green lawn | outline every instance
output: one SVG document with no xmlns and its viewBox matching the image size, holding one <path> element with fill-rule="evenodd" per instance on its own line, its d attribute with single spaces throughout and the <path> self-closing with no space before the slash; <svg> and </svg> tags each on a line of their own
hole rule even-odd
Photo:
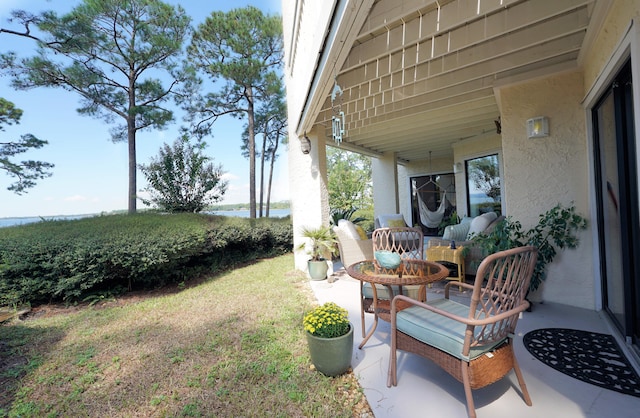
<svg viewBox="0 0 640 418">
<path fill-rule="evenodd" d="M 267 416 L 296 417 L 350 417 L 368 407 L 353 373 L 337 378 L 328 378 L 311 369 L 301 319 L 314 301 L 306 277 L 292 270 L 292 254 L 259 261 L 215 277 L 208 277 L 200 284 L 169 294 L 150 296 L 126 301 L 108 301 L 60 314 L 11 321 L 0 326 L 0 416 L 39 417 L 47 416 L 144 417 L 184 416 L 249 417 Z"/>
</svg>

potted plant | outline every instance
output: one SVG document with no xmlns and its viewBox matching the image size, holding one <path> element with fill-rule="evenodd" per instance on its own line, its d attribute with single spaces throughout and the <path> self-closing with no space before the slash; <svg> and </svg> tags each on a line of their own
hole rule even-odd
<svg viewBox="0 0 640 418">
<path fill-rule="evenodd" d="M 523 231 L 519 221 L 513 221 L 509 216 L 500 222 L 489 234 L 480 233 L 472 238 L 475 244 L 481 247 L 485 255 L 508 249 L 526 245 L 532 245 L 538 248 L 538 258 L 530 284 L 529 291 L 535 291 L 546 278 L 546 265 L 552 262 L 558 251 L 567 248 L 576 248 L 579 243 L 577 232 L 586 229 L 587 225 L 586 219 L 576 213 L 573 205 L 567 208 L 559 204 L 539 216 L 538 224 L 529 230 Z"/>
<path fill-rule="evenodd" d="M 301 232 L 302 236 L 309 240 L 299 245 L 297 249 L 306 251 L 311 258 L 308 262 L 308 267 L 309 275 L 312 280 L 322 280 L 327 277 L 328 265 L 325 256 L 335 254 L 337 250 L 337 242 L 330 226 L 323 226 L 316 228 L 303 228 Z"/>
<path fill-rule="evenodd" d="M 303 319 L 303 324 L 312 362 L 317 370 L 328 376 L 337 376 L 346 372 L 351 365 L 353 346 L 353 325 L 349 322 L 347 310 L 332 302 L 328 302 L 323 305 L 317 307 L 308 312 Z"/>
</svg>

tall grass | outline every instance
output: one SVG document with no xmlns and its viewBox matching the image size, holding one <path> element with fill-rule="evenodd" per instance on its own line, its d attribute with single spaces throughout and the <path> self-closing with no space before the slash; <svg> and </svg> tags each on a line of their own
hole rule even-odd
<svg viewBox="0 0 640 418">
<path fill-rule="evenodd" d="M 0 327 L 3 357 L 25 359 L 3 369 L 0 377 L 6 386 L 0 407 L 0 416 L 25 417 L 60 416 L 159 417 L 174 416 L 261 417 L 351 417 L 357 404 L 366 403 L 352 375 L 330 379 L 311 369 L 302 327 L 302 316 L 312 303 L 307 278 L 291 271 L 293 260 L 291 254 L 259 261 L 218 276 L 209 277 L 200 285 L 169 295 L 148 298 L 133 303 L 107 302 L 82 309 L 75 313 L 12 322 Z"/>
</svg>

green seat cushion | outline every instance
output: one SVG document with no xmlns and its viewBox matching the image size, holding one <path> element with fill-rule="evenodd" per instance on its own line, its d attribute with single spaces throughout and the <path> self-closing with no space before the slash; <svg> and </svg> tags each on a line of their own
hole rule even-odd
<svg viewBox="0 0 640 418">
<path fill-rule="evenodd" d="M 403 294 L 414 299 L 418 300 L 419 289 L 419 285 L 410 285 L 408 286 L 403 286 Z M 389 300 L 389 292 L 387 287 L 382 285 L 376 285 L 378 299 L 382 299 Z M 363 286 L 363 296 L 366 298 L 373 298 L 373 292 L 370 283 L 365 282 Z M 394 296 L 399 294 L 399 286 L 393 285 L 392 287 Z"/>
<path fill-rule="evenodd" d="M 468 358 L 462 355 L 466 325 L 420 307 L 413 306 L 397 313 L 397 329 L 402 332 L 422 342 L 426 343 L 462 360 L 472 360 L 490 351 L 503 341 L 500 341 L 478 347 L 471 348 Z M 451 300 L 442 298 L 427 302 L 429 305 L 465 318 L 469 315 L 469 307 Z M 481 329 L 477 326 L 476 331 Z"/>
</svg>

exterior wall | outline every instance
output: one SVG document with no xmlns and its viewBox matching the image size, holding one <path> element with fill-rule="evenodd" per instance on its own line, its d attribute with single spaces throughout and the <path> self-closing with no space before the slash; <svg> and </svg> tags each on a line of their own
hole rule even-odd
<svg viewBox="0 0 640 418">
<path fill-rule="evenodd" d="M 289 145 L 288 159 L 291 200 L 291 209 L 294 234 L 294 249 L 298 247 L 304 240 L 298 235 L 303 227 L 316 227 L 329 224 L 329 216 L 326 167 L 326 152 L 325 139 L 316 137 L 313 133 L 308 135 L 311 140 L 311 152 L 305 156 L 300 150 L 299 145 L 295 139 Z M 307 270 L 307 261 L 309 257 L 304 251 L 295 251 L 295 268 L 303 271 Z"/>
<path fill-rule="evenodd" d="M 499 93 L 502 106 L 502 138 L 506 209 L 508 215 L 521 222 L 525 230 L 536 224 L 539 215 L 558 203 L 567 206 L 575 204 L 578 213 L 589 218 L 589 159 L 585 127 L 585 114 L 580 102 L 584 96 L 582 72 L 575 71 L 500 89 Z M 556 302 L 589 309 L 595 309 L 593 262 L 592 258 L 593 244 L 591 230 L 581 232 L 579 248 L 560 252 L 548 267 L 546 280 L 531 299 Z M 536 116 L 548 116 L 550 121 L 550 137 L 529 140 L 526 135 L 526 120 Z"/>
<path fill-rule="evenodd" d="M 398 177 L 396 159 L 395 153 L 389 153 L 381 158 L 372 158 L 372 181 L 375 186 L 373 191 L 374 211 L 374 217 L 384 214 L 388 214 L 399 213 Z M 405 219 L 409 220 L 405 212 Z"/>
<path fill-rule="evenodd" d="M 602 28 L 596 37 L 592 47 L 586 52 L 584 62 L 584 91 L 587 92 L 595 83 L 598 77 L 607 63 L 612 53 L 617 45 L 624 36 L 631 23 L 632 19 L 638 22 L 640 19 L 640 2 L 637 0 L 614 0 L 612 4 L 611 8 Z"/>
<path fill-rule="evenodd" d="M 331 19 L 334 2 L 319 1 L 282 0 L 283 30 L 285 61 L 285 83 L 287 91 L 287 104 L 289 111 L 289 129 L 296 129 L 301 116 L 314 75 L 318 54 L 322 49 L 325 33 Z"/>
<path fill-rule="evenodd" d="M 292 220 L 294 233 L 294 250 L 304 241 L 299 234 L 302 227 L 315 227 L 329 224 L 328 194 L 326 187 L 326 162 L 325 137 L 319 137 L 313 132 L 306 133 L 311 140 L 311 152 L 306 155 L 301 152 L 299 137 L 304 134 L 297 132 L 298 126 L 312 81 L 317 60 L 317 51 L 321 50 L 325 32 L 322 28 L 329 24 L 333 7 L 323 2 L 283 0 L 282 4 L 285 59 L 284 77 L 287 95 L 289 147 L 288 157 Z M 295 268 L 303 271 L 307 269 L 308 256 L 302 251 L 295 251 Z"/>
</svg>

